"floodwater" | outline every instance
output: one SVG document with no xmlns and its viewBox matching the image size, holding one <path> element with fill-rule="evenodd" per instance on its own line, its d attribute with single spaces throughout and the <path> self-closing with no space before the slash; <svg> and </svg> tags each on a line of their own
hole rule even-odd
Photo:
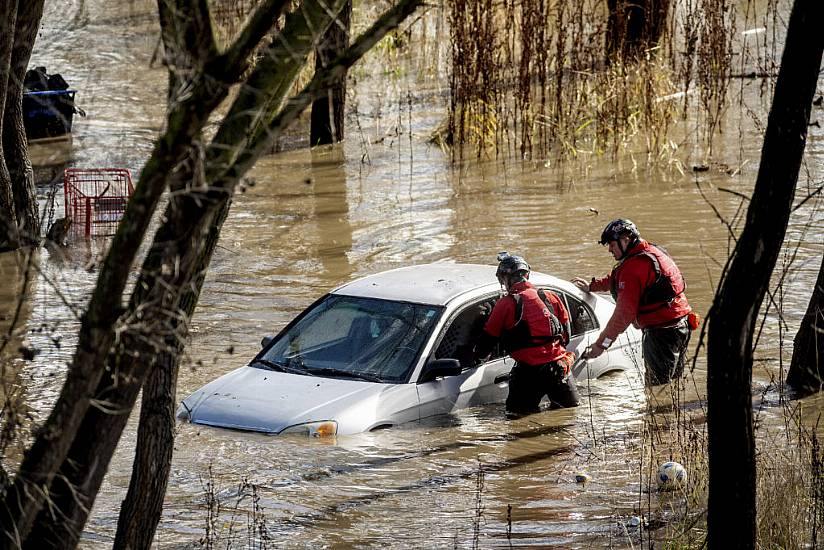
<svg viewBox="0 0 824 550">
<path fill-rule="evenodd" d="M 203 290 L 179 380 L 179 397 L 246 362 L 258 349 L 261 336 L 275 332 L 325 291 L 351 279 L 389 268 L 429 262 L 488 263 L 492 278 L 496 253 L 504 249 L 524 255 L 535 269 L 565 278 L 603 274 L 612 266 L 611 255 L 595 243 L 604 225 L 616 216 L 633 218 L 647 239 L 665 245 L 684 272 L 692 305 L 705 314 L 732 242 L 725 221 L 741 220 L 742 200 L 755 181 L 762 136 L 753 118 L 766 122 L 765 103 L 758 99 L 760 80 L 736 82 L 747 98 L 745 107 L 734 103 L 708 172 L 692 172 L 691 166 L 705 161 L 698 152 L 685 160 L 684 174 L 665 164 L 647 170 L 643 157 L 559 164 L 487 160 L 452 166 L 443 151 L 426 140 L 445 115 L 443 86 L 432 75 L 409 67 L 401 75 L 356 68 L 358 83 L 349 99 L 348 140 L 339 147 L 308 151 L 303 148 L 262 158 L 251 174 L 256 184 L 236 198 Z M 595 380 L 581 389 L 585 404 L 577 409 L 539 413 L 516 421 L 505 421 L 502 405 L 486 406 L 382 431 L 327 440 L 265 436 L 180 424 L 164 514 L 155 540 L 160 548 L 199 546 L 208 540 L 222 546 L 327 547 L 456 548 L 508 546 L 627 547 L 639 541 L 634 516 L 651 509 L 659 515 L 679 506 L 672 496 L 648 491 L 650 465 L 679 452 L 666 429 L 652 437 L 647 407 L 671 402 L 669 390 L 646 393 L 635 372 Z M 78 92 L 77 101 L 88 115 L 75 120 L 73 167 L 127 167 L 137 175 L 162 124 L 166 72 L 152 57 L 157 41 L 153 3 L 110 3 L 94 1 L 49 3 L 32 63 L 62 74 Z M 94 260 L 105 243 L 79 240 L 62 255 L 44 248 L 29 270 L 22 254 L 0 255 L 0 322 L 4 331 L 12 321 L 22 288 L 27 290 L 18 325 L 39 354 L 20 366 L 16 380 L 32 418 L 43 418 L 57 393 L 72 351 L 80 312 L 95 279 Z M 811 200 L 793 214 L 786 251 L 777 268 L 787 272 L 782 289 L 764 322 L 754 375 L 755 390 L 776 401 L 779 395 L 773 384 L 791 355 L 791 341 L 816 279 L 824 233 L 820 199 Z M 86 548 L 109 547 L 129 480 L 136 425 L 132 417 L 82 538 Z M 813 126 L 807 144 L 806 169 L 799 179 L 799 197 L 820 185 L 824 152 L 821 128 Z M 691 402 L 704 391 L 705 364 L 701 353 L 679 399 Z M 40 187 L 47 219 L 62 216 L 62 191 L 49 184 Z M 767 411 L 761 425 L 781 429 L 780 412 Z M 53 190 L 57 192 L 54 212 L 44 202 Z M 578 472 L 593 477 L 586 485 L 574 482 Z M 207 505 L 210 494 L 217 498 L 219 509 Z M 253 537 L 261 526 L 267 538 Z"/>
</svg>

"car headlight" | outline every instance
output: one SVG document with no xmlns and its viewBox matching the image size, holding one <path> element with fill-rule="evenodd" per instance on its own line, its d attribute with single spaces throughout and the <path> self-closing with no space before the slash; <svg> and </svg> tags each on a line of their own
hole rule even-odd
<svg viewBox="0 0 824 550">
<path fill-rule="evenodd" d="M 290 426 L 279 432 L 281 435 L 290 434 L 300 434 L 312 437 L 324 437 L 336 435 L 338 426 L 336 421 L 326 420 L 328 421 L 321 421 L 304 423 Z"/>
</svg>

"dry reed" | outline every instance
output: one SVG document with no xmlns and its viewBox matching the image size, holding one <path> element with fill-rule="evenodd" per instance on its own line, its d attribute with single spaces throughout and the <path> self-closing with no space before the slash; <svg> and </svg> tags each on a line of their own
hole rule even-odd
<svg viewBox="0 0 824 550">
<path fill-rule="evenodd" d="M 502 2 L 456 0 L 450 4 L 449 19 L 452 56 L 450 88 L 451 96 L 448 130 L 454 158 L 463 160 L 465 147 L 479 158 L 506 155 L 516 151 L 523 159 L 576 158 L 581 155 L 644 151 L 652 162 L 658 162 L 674 149 L 670 130 L 675 121 L 686 116 L 693 87 L 699 88 L 694 111 L 702 118 L 701 127 L 708 149 L 721 124 L 727 102 L 735 28 L 734 12 L 726 0 L 680 0 L 673 3 L 668 13 L 649 13 L 647 27 L 661 30 L 653 47 L 634 48 L 639 53 L 610 56 L 607 50 L 610 40 L 622 39 L 627 29 L 613 25 L 603 2 L 588 0 L 572 5 L 556 0 L 506 0 Z"/>
</svg>

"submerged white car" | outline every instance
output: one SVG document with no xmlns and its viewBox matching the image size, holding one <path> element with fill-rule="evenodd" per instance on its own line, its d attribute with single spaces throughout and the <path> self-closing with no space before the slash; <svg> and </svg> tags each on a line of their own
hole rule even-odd
<svg viewBox="0 0 824 550">
<path fill-rule="evenodd" d="M 388 270 L 343 285 L 317 300 L 273 338 L 264 338 L 263 350 L 248 364 L 205 385 L 181 402 L 177 417 L 200 424 L 275 434 L 299 433 L 313 435 L 349 434 L 385 428 L 471 406 L 504 401 L 507 397 L 509 373 L 515 362 L 498 348 L 485 362 L 476 363 L 471 352 L 490 308 L 503 294 L 493 266 L 439 263 Z M 537 287 L 553 290 L 566 304 L 571 316 L 569 349 L 579 354 L 595 339 L 615 308 L 611 299 L 583 292 L 569 282 L 533 271 L 529 280 Z M 609 350 L 594 360 L 576 362 L 572 374 L 577 381 L 598 377 L 610 371 L 641 368 L 640 331 L 630 327 Z"/>
</svg>

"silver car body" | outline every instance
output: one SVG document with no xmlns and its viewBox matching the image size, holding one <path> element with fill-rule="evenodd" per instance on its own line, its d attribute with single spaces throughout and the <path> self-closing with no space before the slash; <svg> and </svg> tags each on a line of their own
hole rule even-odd
<svg viewBox="0 0 824 550">
<path fill-rule="evenodd" d="M 246 365 L 214 380 L 193 393 L 182 402 L 178 416 L 200 424 L 276 434 L 288 428 L 312 422 L 335 421 L 337 434 L 349 434 L 383 428 L 435 415 L 446 414 L 462 408 L 504 401 L 508 391 L 508 374 L 515 362 L 504 354 L 479 365 L 463 369 L 460 373 L 418 383 L 426 364 L 464 313 L 481 302 L 502 296 L 502 290 L 495 277 L 495 267 L 471 264 L 436 263 L 396 269 L 368 276 L 343 285 L 331 291 L 331 295 L 399 301 L 441 307 L 442 312 L 417 358 L 406 383 L 384 383 L 336 377 L 313 376 L 268 370 Z M 529 279 L 535 286 L 552 290 L 564 299 L 577 327 L 570 326 L 572 336 L 567 348 L 579 354 L 595 340 L 614 310 L 614 303 L 608 297 L 584 292 L 568 282 L 533 270 Z M 577 383 L 609 372 L 641 368 L 640 331 L 631 327 L 603 354 L 595 360 L 576 362 L 572 374 Z"/>
</svg>

